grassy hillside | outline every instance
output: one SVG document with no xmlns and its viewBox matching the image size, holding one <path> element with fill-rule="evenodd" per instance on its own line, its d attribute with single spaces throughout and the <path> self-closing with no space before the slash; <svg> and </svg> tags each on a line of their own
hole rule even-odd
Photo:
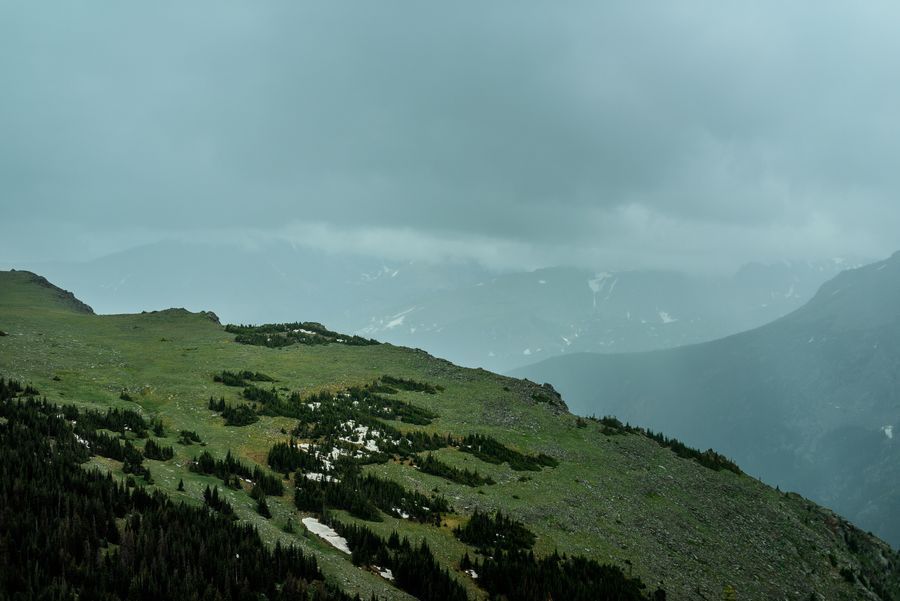
<svg viewBox="0 0 900 601">
<path fill-rule="evenodd" d="M 762 328 L 708 343 L 659 352 L 615 355 L 584 354 L 554 359 L 516 371 L 516 375 L 556 383 L 577 414 L 611 414 L 683 438 L 693 445 L 711 446 L 735 458 L 747 471 L 771 483 L 796 490 L 843 513 L 865 529 L 873 530 L 897 547 L 900 543 L 900 439 L 894 436 L 900 424 L 900 260 L 900 254 L 863 268 L 846 271 L 824 285 L 808 305 Z"/>
<path fill-rule="evenodd" d="M 256 526 L 265 542 L 293 543 L 315 555 L 325 576 L 347 590 L 386 599 L 410 598 L 373 570 L 353 566 L 348 557 L 305 529 L 292 499 L 297 474 L 284 481 L 285 495 L 268 497 L 271 519 L 259 515 L 246 483 L 228 489 L 219 478 L 189 470 L 190 463 L 206 450 L 218 460 L 229 451 L 242 462 L 267 469 L 267 454 L 274 444 L 287 441 L 298 420 L 265 414 L 247 426 L 227 426 L 222 416 L 209 408 L 209 397 L 224 398 L 228 405 L 248 404 L 241 397 L 243 388 L 213 381 L 223 370 L 260 372 L 275 380 L 276 394 L 334 392 L 373 383 L 385 375 L 434 385 L 435 394 L 399 389 L 390 396 L 438 416 L 425 425 L 382 419 L 385 428 L 459 436 L 486 434 L 514 451 L 551 456 L 559 465 L 528 471 L 514 471 L 508 463 L 492 464 L 454 446 L 437 450 L 433 455 L 450 466 L 475 471 L 495 483 L 467 487 L 393 459 L 363 468 L 428 496 L 443 495 L 451 506 L 435 526 L 381 513 L 381 522 L 365 522 L 338 510 L 330 516 L 346 524 L 363 523 L 385 538 L 394 530 L 416 541 L 424 538 L 439 562 L 463 585 L 471 599 L 487 598 L 478 581 L 459 568 L 464 553 L 477 558 L 477 548 L 454 537 L 452 527 L 465 524 L 476 509 L 491 512 L 501 509 L 536 535 L 535 552 L 540 556 L 556 551 L 612 563 L 643 580 L 651 591 L 661 585 L 674 599 L 717 599 L 732 586 L 741 598 L 830 599 L 866 598 L 876 590 L 885 598 L 900 598 L 900 560 L 885 544 L 858 531 L 835 514 L 795 495 L 785 495 L 745 475 L 710 469 L 674 453 L 644 435 L 573 417 L 549 389 L 483 371 L 459 368 L 421 352 L 389 345 L 299 344 L 277 348 L 239 344 L 211 315 L 172 310 L 129 315 L 94 316 L 56 288 L 42 284 L 27 272 L 0 272 L 0 351 L 0 375 L 30 383 L 52 402 L 86 408 L 127 407 L 163 424 L 163 437 L 152 437 L 175 451 L 172 460 L 145 460 L 156 488 L 190 504 L 202 504 L 204 487 L 217 485 L 240 518 Z M 94 456 L 90 462 L 124 479 L 121 462 Z M 204 444 L 178 445 L 180 430 L 196 431 Z M 295 532 L 284 531 L 290 519 Z"/>
</svg>

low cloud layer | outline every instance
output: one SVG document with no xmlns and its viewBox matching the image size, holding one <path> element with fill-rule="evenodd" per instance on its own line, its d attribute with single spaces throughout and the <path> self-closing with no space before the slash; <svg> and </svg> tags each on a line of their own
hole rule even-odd
<svg viewBox="0 0 900 601">
<path fill-rule="evenodd" d="M 561 264 L 729 269 L 746 260 L 851 255 L 876 257 L 900 248 L 900 172 L 893 163 L 900 154 L 900 43 L 892 27 L 900 13 L 893 3 L 683 3 L 453 3 L 439 6 L 397 1 L 338 7 L 332 4 L 209 2 L 136 4 L 72 2 L 50 9 L 27 3 L 0 2 L 0 205 L 8 233 L 0 244 L 5 262 L 89 256 L 164 237 L 278 237 L 301 243 L 401 257 L 472 258 L 500 268 Z"/>
</svg>

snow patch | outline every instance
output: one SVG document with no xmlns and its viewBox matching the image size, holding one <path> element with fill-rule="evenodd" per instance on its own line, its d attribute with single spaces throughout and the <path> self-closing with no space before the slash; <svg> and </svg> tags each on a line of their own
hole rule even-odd
<svg viewBox="0 0 900 601">
<path fill-rule="evenodd" d="M 526 348 L 523 352 L 522 354 L 526 356 L 528 356 L 532 354 L 532 352 L 530 348 Z"/>
<path fill-rule="evenodd" d="M 587 283 L 592 292 L 595 294 L 599 293 L 602 289 L 606 280 L 612 277 L 612 274 L 604 272 L 596 274 L 594 279 L 587 280 Z"/>
<path fill-rule="evenodd" d="M 605 300 L 609 300 L 610 299 L 617 284 L 618 280 L 616 277 L 612 282 L 608 290 Z"/>
<path fill-rule="evenodd" d="M 371 324 L 358 331 L 362 334 L 372 334 L 391 329 L 401 326 L 404 322 L 406 316 L 418 308 L 414 306 L 389 317 L 379 319 L 374 317 L 371 320 Z"/>
<path fill-rule="evenodd" d="M 302 520 L 305 527 L 337 549 L 347 554 L 351 554 L 351 551 L 345 538 L 340 536 L 337 532 L 328 526 L 321 523 L 315 518 L 307 517 Z"/>
<path fill-rule="evenodd" d="M 611 274 L 606 272 L 595 274 L 595 278 L 587 280 L 587 284 L 593 293 L 593 305 L 596 309 L 597 303 L 597 296 L 606 286 L 606 282 L 611 280 L 607 293 L 604 300 L 609 300 L 616 286 L 618 279 Z"/>
<path fill-rule="evenodd" d="M 384 327 L 384 329 L 392 329 L 401 325 L 402 325 L 405 319 L 405 315 L 401 315 L 393 319 L 387 323 Z"/>
<path fill-rule="evenodd" d="M 313 472 L 304 473 L 304 477 L 309 480 L 314 481 L 320 482 L 324 480 L 326 482 L 339 482 L 339 480 L 329 475 Z"/>
<path fill-rule="evenodd" d="M 893 426 L 891 425 L 886 425 L 881 428 L 884 434 L 888 439 L 892 439 L 893 437 Z"/>
<path fill-rule="evenodd" d="M 387 568 L 382 569 L 376 566 L 374 567 L 378 572 L 380 576 L 388 580 L 393 581 L 394 577 L 391 569 Z"/>
<path fill-rule="evenodd" d="M 538 284 L 544 285 L 548 282 L 546 280 L 540 279 L 542 280 L 538 280 Z"/>
<path fill-rule="evenodd" d="M 678 321 L 678 319 L 671 316 L 668 312 L 664 311 L 658 311 L 658 315 L 660 319 L 663 324 L 668 324 L 673 323 Z"/>
<path fill-rule="evenodd" d="M 400 312 L 394 315 L 390 320 L 384 327 L 384 329 L 391 329 L 402 325 L 407 315 L 416 309 L 415 306 Z"/>
</svg>

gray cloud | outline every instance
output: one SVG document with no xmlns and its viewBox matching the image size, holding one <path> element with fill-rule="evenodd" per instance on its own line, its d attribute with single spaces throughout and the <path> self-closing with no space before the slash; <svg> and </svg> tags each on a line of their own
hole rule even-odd
<svg viewBox="0 0 900 601">
<path fill-rule="evenodd" d="M 250 236 L 274 235 L 327 246 L 337 239 L 364 252 L 472 257 L 493 265 L 528 266 L 556 263 L 678 266 L 723 269 L 750 258 L 836 254 L 881 255 L 894 251 L 900 218 L 900 172 L 893 163 L 900 154 L 900 45 L 891 27 L 900 13 L 893 3 L 775 3 L 568 3 L 564 6 L 522 2 L 428 4 L 396 1 L 337 6 L 333 3 L 162 2 L 144 6 L 73 1 L 49 10 L 25 3 L 0 2 L 0 208 L 7 224 L 24 233 L 40 225 L 40 254 L 68 256 L 73 249 L 110 250 L 137 238 L 246 230 Z M 18 233 L 0 243 L 4 257 L 28 259 L 28 234 Z"/>
</svg>

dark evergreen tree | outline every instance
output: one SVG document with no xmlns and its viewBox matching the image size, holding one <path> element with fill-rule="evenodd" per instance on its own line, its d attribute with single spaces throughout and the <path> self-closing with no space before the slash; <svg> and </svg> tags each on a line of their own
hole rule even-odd
<svg viewBox="0 0 900 601">
<path fill-rule="evenodd" d="M 271 512 L 266 502 L 265 495 L 259 497 L 256 508 L 257 512 L 266 519 L 270 519 L 272 516 Z"/>
<path fill-rule="evenodd" d="M 545 454 L 529 455 L 519 452 L 504 445 L 492 437 L 479 434 L 465 436 L 459 443 L 459 449 L 464 452 L 469 453 L 488 463 L 497 464 L 507 462 L 513 470 L 522 471 L 538 471 L 543 467 L 554 467 L 559 464 L 555 459 Z"/>
<path fill-rule="evenodd" d="M 536 538 L 522 523 L 509 517 L 498 511 L 494 516 L 476 509 L 473 515 L 464 527 L 458 527 L 454 529 L 454 535 L 461 541 L 474 546 L 483 552 L 487 553 L 496 549 L 508 551 L 515 550 L 527 551 L 534 545 Z"/>
<path fill-rule="evenodd" d="M 116 482 L 111 475 L 81 468 L 91 452 L 78 438 L 69 419 L 82 420 L 76 409 L 64 409 L 40 400 L 11 400 L 8 382 L 0 381 L 0 598 L 26 601 L 92 599 L 104 600 L 161 599 L 257 601 L 264 598 L 273 601 L 350 601 L 350 597 L 324 583 L 315 561 L 295 548 L 278 544 L 270 550 L 251 526 L 237 524 L 216 512 L 175 502 L 158 492 L 151 494 L 139 487 L 131 489 Z M 208 490 L 205 494 L 213 504 L 217 495 Z"/>
<path fill-rule="evenodd" d="M 457 483 L 469 486 L 480 486 L 486 484 L 490 485 L 496 483 L 489 477 L 484 477 L 472 470 L 455 468 L 435 458 L 432 453 L 428 453 L 423 459 L 416 459 L 416 464 L 422 472 L 438 476 Z"/>
<path fill-rule="evenodd" d="M 148 438 L 143 450 L 144 457 L 155 460 L 164 461 L 171 459 L 174 455 L 174 449 L 170 446 L 161 446 L 154 440 Z"/>
</svg>

